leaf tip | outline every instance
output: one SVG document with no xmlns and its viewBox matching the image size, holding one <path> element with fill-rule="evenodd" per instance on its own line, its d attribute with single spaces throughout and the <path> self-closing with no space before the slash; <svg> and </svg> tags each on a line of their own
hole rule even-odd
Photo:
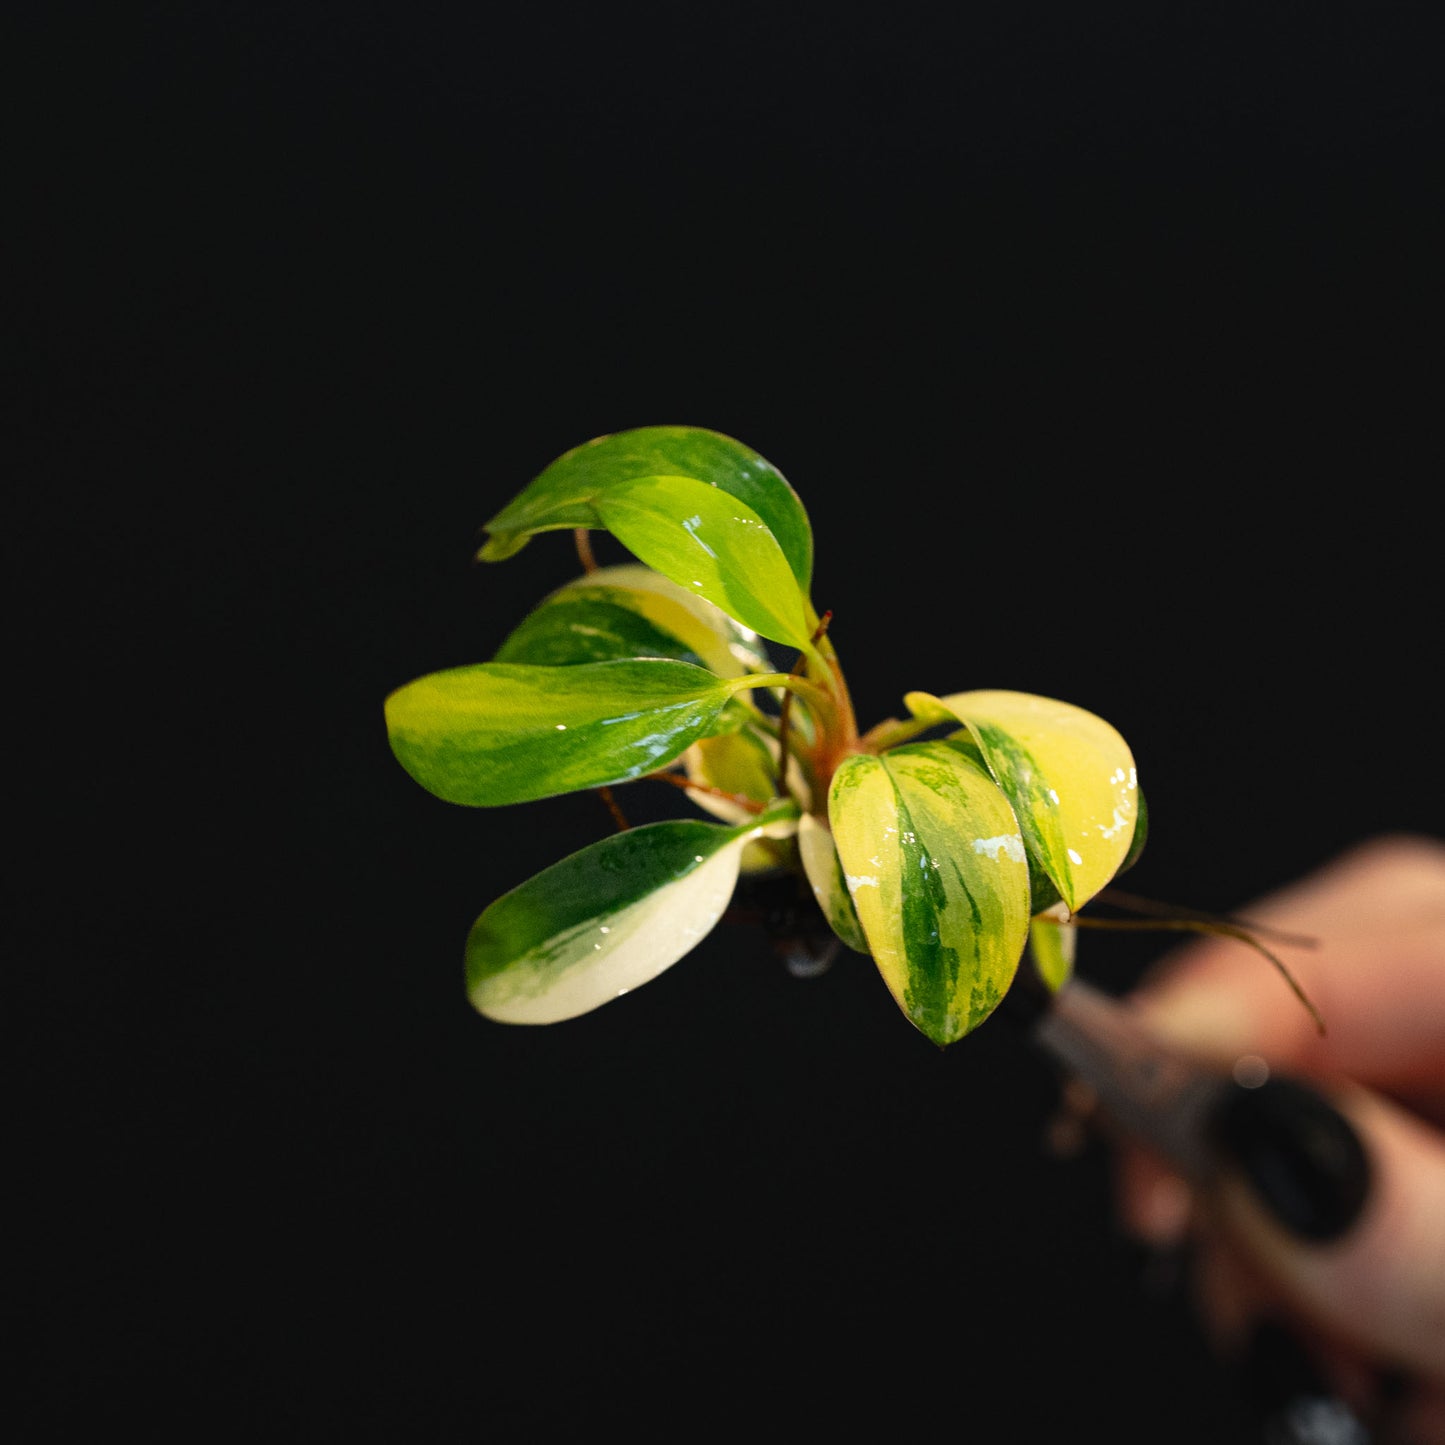
<svg viewBox="0 0 1445 1445">
<path fill-rule="evenodd" d="M 475 561 L 495 562 L 505 560 L 519 552 L 529 539 L 526 533 L 497 531 L 488 535 L 487 539 L 475 554 Z"/>
</svg>

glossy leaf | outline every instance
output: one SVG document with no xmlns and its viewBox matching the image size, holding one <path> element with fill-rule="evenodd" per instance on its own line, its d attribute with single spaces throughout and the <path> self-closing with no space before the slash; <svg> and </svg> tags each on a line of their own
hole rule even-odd
<svg viewBox="0 0 1445 1445">
<path fill-rule="evenodd" d="M 775 797 L 778 766 L 778 744 L 774 739 L 751 730 L 723 736 L 708 736 L 688 749 L 681 759 L 688 777 L 693 782 L 760 803 L 766 803 Z M 696 803 L 727 822 L 742 822 L 749 809 L 744 805 L 697 789 L 688 793 Z M 809 803 L 808 785 L 796 758 L 789 756 L 788 783 L 791 794 L 805 808 Z"/>
<path fill-rule="evenodd" d="M 1028 937 L 1030 879 L 1022 840 L 1011 807 L 989 775 L 961 750 L 942 740 L 902 746 L 880 756 L 858 754 L 845 760 L 835 774 L 830 793 L 829 820 L 852 900 L 871 952 L 885 982 L 905 1015 L 932 1041 L 945 1046 L 970 1032 L 994 1010 L 1011 983 Z"/>
<path fill-rule="evenodd" d="M 1075 705 L 1032 694 L 982 690 L 943 696 L 910 694 L 909 705 L 940 705 L 967 727 L 995 780 L 1013 805 L 1031 857 L 1036 859 L 1071 912 L 1076 911 L 1116 875 L 1128 855 L 1134 837 L 1138 792 L 1134 757 L 1121 735 L 1106 721 Z"/>
<path fill-rule="evenodd" d="M 1056 992 L 1072 977 L 1077 949 L 1077 927 L 1067 922 L 1067 908 L 1061 902 L 1041 916 L 1036 916 L 1030 923 L 1029 948 L 1034 966 L 1040 978 L 1051 991 Z"/>
<path fill-rule="evenodd" d="M 820 909 L 836 936 L 850 949 L 866 955 L 870 950 L 850 894 L 833 838 L 827 826 L 810 814 L 800 817 L 797 841 L 799 854 L 808 882 Z"/>
<path fill-rule="evenodd" d="M 778 541 L 799 588 L 806 594 L 811 586 L 813 548 L 810 524 L 799 497 L 780 472 L 757 452 L 730 437 L 709 429 L 680 426 L 655 426 L 622 431 L 594 439 L 561 455 L 485 525 L 490 538 L 479 553 L 484 560 L 498 560 L 514 554 L 534 534 L 551 529 L 599 526 L 594 502 L 621 484 L 654 477 L 686 477 L 702 482 L 738 498 L 758 516 Z"/>
<path fill-rule="evenodd" d="M 776 797 L 777 743 L 749 729 L 705 737 L 687 749 L 681 760 L 688 779 L 701 786 L 688 790 L 687 796 L 704 810 L 728 823 L 739 824 L 757 816 L 757 806 L 768 804 Z M 782 860 L 777 844 L 765 839 L 749 843 L 743 854 L 742 866 L 744 873 L 777 867 Z M 806 803 L 807 789 L 796 761 L 790 758 L 789 778 L 794 797 Z"/>
<path fill-rule="evenodd" d="M 497 806 L 624 781 L 667 764 L 705 733 L 725 706 L 752 678 L 723 679 L 688 663 L 663 659 L 632 659 L 557 667 L 496 663 L 463 666 L 426 675 L 393 692 L 386 701 L 386 721 L 392 750 L 407 772 L 427 790 L 448 801 L 473 806 Z"/>
<path fill-rule="evenodd" d="M 1149 817 L 1146 797 L 1141 787 L 1136 792 L 1136 817 L 1133 837 L 1128 851 L 1115 876 L 1125 874 L 1136 864 L 1143 852 L 1147 841 L 1149 825 Z"/>
<path fill-rule="evenodd" d="M 721 919 L 736 885 L 742 852 L 749 842 L 764 835 L 782 836 L 796 827 L 796 808 L 734 827 L 692 820 L 645 824 L 608 837 L 558 862 L 493 902 L 474 923 L 466 944 L 466 986 L 473 1005 L 487 1017 L 506 1023 L 547 1024 L 580 1016 L 654 979 L 700 942 Z"/>
<path fill-rule="evenodd" d="M 631 564 L 597 569 L 558 588 L 542 600 L 507 637 L 495 655 L 493 661 L 557 666 L 634 657 L 667 657 L 705 667 L 722 677 L 735 677 L 747 671 L 771 671 L 771 665 L 755 633 L 739 625 L 710 602 L 689 593 L 661 574 L 643 565 Z"/>
<path fill-rule="evenodd" d="M 1030 849 L 1028 837 L 1024 835 L 1030 882 L 1030 912 L 1035 916 L 1060 902 L 1060 894 L 1041 861 Z M 959 719 L 930 694 L 914 692 L 907 695 L 906 701 L 914 717 L 932 724 L 956 725 Z M 982 752 L 965 729 L 951 733 L 947 740 L 987 772 L 988 768 Z"/>
<path fill-rule="evenodd" d="M 798 649 L 808 645 L 812 632 L 807 602 L 774 535 L 758 515 L 738 499 L 693 478 L 652 477 L 616 484 L 593 503 L 601 523 L 643 562 L 762 636 Z"/>
</svg>

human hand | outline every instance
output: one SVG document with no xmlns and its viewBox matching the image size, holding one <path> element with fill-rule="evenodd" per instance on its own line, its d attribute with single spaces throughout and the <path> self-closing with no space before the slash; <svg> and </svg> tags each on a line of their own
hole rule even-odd
<svg viewBox="0 0 1445 1445">
<path fill-rule="evenodd" d="M 1119 1212 L 1124 1227 L 1149 1245 L 1169 1247 L 1189 1242 L 1196 1304 L 1206 1331 L 1224 1358 L 1242 1355 L 1262 1324 L 1284 1326 L 1336 1394 L 1390 1442 L 1445 1445 L 1445 843 L 1428 837 L 1392 836 L 1367 840 L 1298 882 L 1241 912 L 1244 919 L 1317 939 L 1311 952 L 1289 951 L 1289 966 L 1327 1023 L 1324 1036 L 1274 969 L 1239 941 L 1212 937 L 1171 952 L 1126 1001 L 1144 1025 L 1167 1043 L 1224 1066 L 1257 1055 L 1272 1073 L 1308 1079 L 1353 1124 L 1370 1159 L 1372 1190 L 1359 1219 L 1337 1240 L 1311 1244 L 1282 1229 L 1241 1176 L 1232 1173 L 1204 1191 L 1192 1191 L 1157 1158 L 1135 1144 L 1120 1143 L 1116 1155 Z"/>
</svg>

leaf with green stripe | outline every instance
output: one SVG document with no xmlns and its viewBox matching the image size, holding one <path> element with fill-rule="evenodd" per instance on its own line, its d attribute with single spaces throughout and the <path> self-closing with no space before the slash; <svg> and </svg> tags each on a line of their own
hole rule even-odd
<svg viewBox="0 0 1445 1445">
<path fill-rule="evenodd" d="M 866 955 L 870 950 L 850 894 L 832 835 L 826 825 L 810 814 L 803 814 L 800 819 L 797 839 L 799 855 L 810 887 L 821 911 L 835 934 L 850 949 Z"/>
<path fill-rule="evenodd" d="M 1061 903 L 1033 918 L 1030 925 L 1029 952 L 1039 977 L 1051 991 L 1058 992 L 1073 974 L 1077 948 L 1077 926 L 1067 921 L 1067 908 Z"/>
<path fill-rule="evenodd" d="M 983 690 L 946 695 L 909 694 L 909 707 L 941 707 L 967 727 L 994 778 L 1014 807 L 1031 857 L 1037 860 L 1071 912 L 1076 912 L 1117 874 L 1131 851 L 1138 812 L 1138 786 L 1133 754 L 1120 734 L 1109 723 L 1082 708 L 1047 697 L 1011 691 Z"/>
<path fill-rule="evenodd" d="M 560 667 L 497 663 L 463 666 L 429 674 L 399 688 L 386 699 L 385 716 L 391 748 L 404 769 L 427 790 L 450 802 L 472 806 L 497 806 L 621 782 L 662 767 L 708 731 L 734 694 L 759 682 L 753 675 L 725 680 L 693 664 L 667 659 L 627 659 Z"/>
<path fill-rule="evenodd" d="M 1146 798 L 1142 788 L 1136 788 L 1135 796 L 1136 806 L 1136 816 L 1133 835 L 1128 851 L 1115 876 L 1123 875 L 1135 866 L 1143 852 L 1147 841 L 1149 826 L 1149 816 Z"/>
<path fill-rule="evenodd" d="M 854 907 L 878 970 L 902 1011 L 925 1035 L 940 1045 L 952 1043 L 978 1026 L 1001 1001 L 1013 978 L 1028 937 L 1030 889 L 1024 844 L 1011 808 L 992 778 L 963 751 L 943 740 L 901 746 L 881 755 L 853 755 L 837 769 L 830 789 L 829 821 Z"/>
<path fill-rule="evenodd" d="M 593 503 L 620 484 L 656 477 L 688 477 L 736 497 L 756 514 L 776 538 L 799 588 L 806 594 L 811 586 L 813 544 L 810 523 L 799 497 L 777 468 L 748 446 L 712 429 L 681 426 L 654 426 L 615 432 L 569 450 L 546 467 L 519 495 L 484 525 L 489 537 L 479 555 L 485 560 L 501 560 L 516 553 L 532 536 L 542 531 L 601 525 Z"/>
<path fill-rule="evenodd" d="M 798 649 L 808 646 L 816 620 L 775 536 L 757 513 L 738 499 L 706 483 L 687 477 L 649 477 L 616 484 L 593 502 L 600 523 L 643 562 L 759 634 Z"/>
<path fill-rule="evenodd" d="M 614 834 L 556 863 L 492 903 L 475 921 L 466 943 L 466 986 L 471 1003 L 485 1016 L 504 1023 L 545 1024 L 575 1018 L 653 980 L 700 942 L 720 920 L 734 892 L 744 847 L 758 838 L 784 836 L 796 827 L 796 806 L 788 805 L 736 828 L 692 819 L 648 824 Z"/>
<path fill-rule="evenodd" d="M 747 672 L 773 670 L 756 634 L 742 627 L 707 600 L 689 593 L 661 574 L 643 565 L 627 564 L 597 569 L 564 585 L 542 599 L 504 641 L 492 661 L 562 666 L 632 657 L 666 657 L 696 664 L 726 678 Z"/>
<path fill-rule="evenodd" d="M 1058 904 L 1061 896 L 1040 860 L 1030 852 L 1028 838 L 1025 834 L 1025 847 L 1030 875 L 1031 913 L 1036 915 Z M 905 700 L 915 718 L 930 725 L 956 725 L 959 719 L 930 694 L 914 692 L 908 694 Z M 983 754 L 967 730 L 958 730 L 948 736 L 947 742 L 961 750 L 987 772 L 988 766 Z"/>
</svg>

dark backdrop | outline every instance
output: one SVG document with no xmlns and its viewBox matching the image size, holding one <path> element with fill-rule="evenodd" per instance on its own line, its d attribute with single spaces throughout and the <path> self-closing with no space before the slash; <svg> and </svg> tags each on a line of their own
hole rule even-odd
<svg viewBox="0 0 1445 1445">
<path fill-rule="evenodd" d="M 437 803 L 393 763 L 381 723 L 384 694 L 425 670 L 486 658 L 532 602 L 576 567 L 564 537 L 542 538 L 502 567 L 472 564 L 478 526 L 558 452 L 601 432 L 665 421 L 713 426 L 752 444 L 790 476 L 814 519 L 818 586 L 865 723 L 899 710 L 904 691 L 1007 686 L 1064 697 L 1110 718 L 1133 744 L 1154 822 L 1135 890 L 1216 910 L 1238 905 L 1373 831 L 1441 827 L 1434 693 L 1439 663 L 1441 25 L 1433 5 L 534 6 L 522 15 L 457 4 L 53 4 L 17 8 L 6 48 L 5 388 L 15 843 L 7 912 L 24 1007 L 10 1014 L 35 1292 L 20 1295 L 23 1439 L 88 1441 L 127 1423 L 153 1438 L 392 1442 L 586 1435 L 605 1426 L 666 1439 L 884 1423 L 904 1439 L 961 1430 L 1000 1440 L 1238 1441 L 1247 1427 L 1233 1382 L 1204 1348 L 1182 1293 L 1117 1235 L 1101 1145 L 1065 1161 L 1043 1147 L 1059 1088 L 1049 1067 L 996 1024 L 940 1055 L 907 1025 L 863 959 L 795 980 L 755 926 L 728 925 L 638 994 L 555 1029 L 505 1029 L 473 1015 L 460 988 L 464 931 L 492 897 L 611 827 L 591 795 L 483 814 Z M 1111 990 L 1128 987 L 1160 943 L 1088 934 L 1079 970 Z"/>
</svg>

